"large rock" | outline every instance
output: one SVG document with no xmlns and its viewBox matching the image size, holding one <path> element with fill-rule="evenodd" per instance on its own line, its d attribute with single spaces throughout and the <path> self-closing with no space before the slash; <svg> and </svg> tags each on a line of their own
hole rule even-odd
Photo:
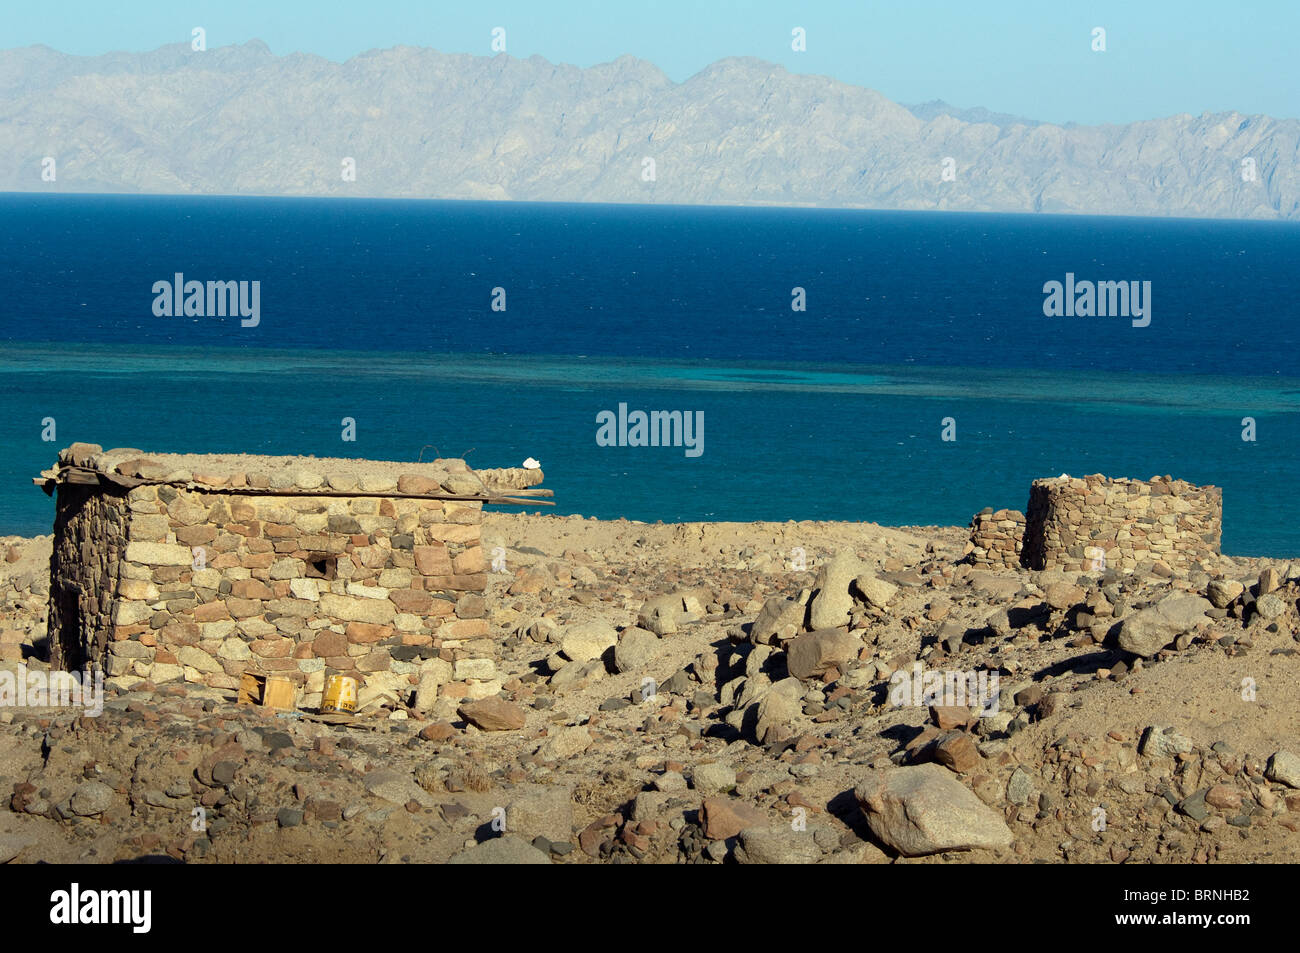
<svg viewBox="0 0 1300 953">
<path fill-rule="evenodd" d="M 935 764 L 871 771 L 854 792 L 873 834 L 882 842 L 904 856 L 918 856 L 952 850 L 967 850 L 977 848 L 997 849 L 1011 846 L 1013 835 L 999 814 L 985 804 L 943 767 Z"/>
<path fill-rule="evenodd" d="M 757 717 L 755 725 L 755 737 L 761 743 L 765 742 L 769 733 L 774 729 L 788 726 L 801 712 L 804 687 L 800 680 L 791 676 L 772 685 L 761 698 L 757 705 Z"/>
<path fill-rule="evenodd" d="M 1153 725 L 1146 728 L 1139 742 L 1138 754 L 1151 757 L 1174 757 L 1179 754 L 1192 752 L 1194 745 L 1192 741 L 1171 728 Z"/>
<path fill-rule="evenodd" d="M 1118 641 L 1119 648 L 1140 656 L 1151 657 L 1171 643 L 1179 636 L 1209 621 L 1204 613 L 1213 607 L 1209 600 L 1193 595 L 1170 595 L 1154 606 L 1139 610 L 1122 621 Z"/>
<path fill-rule="evenodd" d="M 840 552 L 819 569 L 814 584 L 815 592 L 811 600 L 809 610 L 809 625 L 812 630 L 828 629 L 848 625 L 854 601 L 849 590 L 856 577 L 863 573 L 863 565 L 852 552 Z"/>
<path fill-rule="evenodd" d="M 684 590 L 651 598 L 644 603 L 638 614 L 637 625 L 660 636 L 675 634 L 682 625 L 702 620 L 704 613 L 703 606 L 712 600 L 712 594 L 702 590 Z"/>
<path fill-rule="evenodd" d="M 1285 614 L 1289 604 L 1274 593 L 1266 593 L 1259 596 L 1255 603 L 1255 611 L 1262 618 L 1266 620 L 1274 620 Z"/>
<path fill-rule="evenodd" d="M 644 670 L 657 654 L 659 639 L 653 632 L 637 627 L 629 627 L 620 634 L 615 650 L 615 667 L 619 673 Z"/>
<path fill-rule="evenodd" d="M 459 709 L 459 714 L 467 721 L 484 731 L 501 731 L 522 729 L 526 723 L 526 715 L 521 707 L 498 697 L 488 697 L 462 704 Z"/>
<path fill-rule="evenodd" d="M 1238 598 L 1245 589 L 1244 585 L 1239 581 L 1227 579 L 1216 579 L 1210 581 L 1207 586 L 1206 595 L 1214 607 L 1221 609 L 1225 608 Z"/>
<path fill-rule="evenodd" d="M 1061 581 L 1048 584 L 1044 590 L 1044 601 L 1052 608 L 1058 610 L 1066 610 L 1077 604 L 1082 603 L 1086 597 L 1085 591 L 1077 585 Z"/>
<path fill-rule="evenodd" d="M 749 864 L 810 864 L 820 862 L 822 851 L 815 841 L 812 830 L 795 831 L 788 824 L 772 828 L 745 827 L 739 834 L 741 850 L 736 853 L 737 862 Z"/>
<path fill-rule="evenodd" d="M 502 836 L 489 839 L 457 853 L 448 859 L 448 864 L 501 865 L 532 864 L 550 864 L 549 857 L 530 843 L 518 837 L 507 834 Z"/>
<path fill-rule="evenodd" d="M 829 669 L 856 658 L 862 647 L 861 640 L 844 629 L 838 628 L 813 632 L 797 637 L 786 648 L 787 668 L 790 675 L 800 680 L 822 675 Z"/>
<path fill-rule="evenodd" d="M 1292 788 L 1300 788 L 1300 757 L 1290 752 L 1284 750 L 1280 750 L 1271 757 L 1267 767 L 1266 775 L 1269 779 Z"/>
<path fill-rule="evenodd" d="M 394 804 L 404 805 L 413 800 L 423 807 L 436 808 L 437 804 L 416 782 L 410 773 L 389 769 L 377 769 L 369 772 L 363 779 L 363 783 L 369 794 Z"/>
<path fill-rule="evenodd" d="M 506 831 L 531 839 L 541 835 L 551 842 L 567 842 L 573 837 L 573 792 L 571 788 L 560 785 L 534 785 L 518 790 L 506 806 Z"/>
<path fill-rule="evenodd" d="M 876 608 L 883 609 L 887 607 L 898 591 L 898 586 L 878 578 L 871 574 L 857 575 L 853 582 L 853 587 L 868 605 Z"/>
<path fill-rule="evenodd" d="M 761 645 L 791 639 L 802 630 L 804 618 L 807 613 L 807 606 L 797 600 L 778 595 L 768 598 L 752 624 L 749 635 L 751 641 Z"/>
<path fill-rule="evenodd" d="M 728 791 L 736 785 L 736 772 L 730 766 L 719 763 L 710 763 L 696 767 L 692 777 L 692 785 L 694 789 L 702 794 L 713 794 Z"/>
<path fill-rule="evenodd" d="M 759 808 L 726 796 L 718 796 L 705 799 L 702 805 L 701 812 L 705 836 L 711 840 L 725 840 L 736 836 L 745 828 L 766 826 L 769 820 L 766 814 Z"/>
<path fill-rule="evenodd" d="M 586 662 L 602 657 L 605 652 L 616 645 L 618 640 L 618 632 L 610 625 L 600 620 L 575 625 L 565 626 L 557 636 L 561 649 L 566 657 L 575 662 Z"/>
<path fill-rule="evenodd" d="M 559 761 L 580 754 L 590 746 L 593 740 L 589 730 L 584 725 L 553 729 L 552 733 L 542 742 L 537 755 L 544 761 Z"/>
</svg>

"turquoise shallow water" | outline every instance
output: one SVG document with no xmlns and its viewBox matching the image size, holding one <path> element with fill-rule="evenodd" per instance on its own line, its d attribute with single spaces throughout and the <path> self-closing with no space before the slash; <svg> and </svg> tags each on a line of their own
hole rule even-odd
<svg viewBox="0 0 1300 953">
<path fill-rule="evenodd" d="M 1300 503 L 1279 484 L 1278 474 L 1298 471 L 1300 380 L 960 368 L 811 366 L 543 356 L 455 355 L 15 344 L 0 356 L 0 436 L 10 451 L 0 462 L 0 529 L 20 533 L 49 532 L 53 504 L 27 479 L 51 462 L 55 448 L 77 439 L 149 449 L 313 454 L 415 460 L 426 445 L 484 466 L 516 465 L 529 455 L 541 460 L 560 512 L 651 520 L 851 519 L 894 524 L 963 524 L 983 505 L 1025 507 L 1029 482 L 1036 476 L 1098 472 L 1143 477 L 1165 473 L 1225 486 L 1225 550 L 1231 553 L 1300 554 Z M 704 453 L 689 460 L 681 447 L 598 447 L 595 415 L 623 402 L 631 409 L 704 411 Z M 1241 441 L 1242 407 L 1257 419 L 1258 441 Z M 40 420 L 56 418 L 56 444 L 40 441 Z M 356 418 L 357 442 L 342 442 L 340 421 Z M 956 419 L 957 441 L 940 440 L 944 417 Z"/>
</svg>

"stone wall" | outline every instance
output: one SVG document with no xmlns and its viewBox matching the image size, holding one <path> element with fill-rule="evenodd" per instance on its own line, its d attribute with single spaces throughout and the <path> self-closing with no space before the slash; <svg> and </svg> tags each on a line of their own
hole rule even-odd
<svg viewBox="0 0 1300 953">
<path fill-rule="evenodd" d="M 1025 515 L 1019 511 L 1004 509 L 995 511 L 989 506 L 973 517 L 970 528 L 970 542 L 966 551 L 975 565 L 999 568 L 1020 568 L 1022 543 L 1026 522 Z"/>
<path fill-rule="evenodd" d="M 47 629 L 50 636 L 51 663 L 55 669 L 80 670 L 88 665 L 99 668 L 112 625 L 113 603 L 121 561 L 126 548 L 127 504 L 123 495 L 101 492 L 96 488 L 72 484 L 61 488 L 57 498 Z"/>
<path fill-rule="evenodd" d="M 220 494 L 145 485 L 128 494 L 128 540 L 121 566 L 105 668 L 108 676 L 135 675 L 157 683 L 180 679 L 226 689 L 236 688 L 243 671 L 286 675 L 303 689 L 301 705 L 316 706 L 326 675 L 337 672 L 357 676 L 363 687 L 408 695 L 425 669 L 441 670 L 450 682 L 451 666 L 425 666 L 443 650 L 490 634 L 482 594 L 487 585 L 487 570 L 480 542 L 482 502 L 375 497 L 345 498 Z M 475 675 L 470 694 L 496 694 L 494 664 L 461 666 Z"/>
<path fill-rule="evenodd" d="M 1196 485 L 1162 476 L 1148 481 L 1109 478 L 1094 475 L 1081 478 L 1062 477 L 1036 480 L 1031 486 L 1021 564 L 1030 569 L 1059 568 L 1074 570 L 1116 569 L 1129 570 L 1157 559 L 1171 568 L 1185 568 L 1196 562 L 1219 555 L 1222 515 L 1222 490 L 1218 487 Z"/>
<path fill-rule="evenodd" d="M 55 667 L 102 666 L 107 677 L 123 685 L 185 681 L 235 691 L 244 672 L 286 676 L 299 687 L 298 705 L 317 707 L 327 675 L 338 672 L 358 677 L 360 707 L 372 700 L 405 703 L 414 693 L 425 708 L 439 697 L 490 697 L 501 690 L 484 594 L 490 578 L 480 536 L 484 502 L 501 500 L 461 459 L 416 464 L 319 458 L 159 454 L 74 443 L 36 482 L 57 495 L 48 628 Z M 532 486 L 541 481 L 541 471 L 501 470 L 501 481 Z"/>
</svg>

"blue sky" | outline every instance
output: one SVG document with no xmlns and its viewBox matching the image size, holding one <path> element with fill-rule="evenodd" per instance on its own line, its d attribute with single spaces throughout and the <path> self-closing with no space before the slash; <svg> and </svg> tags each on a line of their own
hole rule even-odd
<svg viewBox="0 0 1300 953">
<path fill-rule="evenodd" d="M 1300 117 L 1300 77 L 1292 51 L 1300 29 L 1300 0 L 1135 0 L 1083 2 L 1072 0 L 900 0 L 890 3 L 867 0 L 687 0 L 572 0 L 517 2 L 418 0 L 364 0 L 344 3 L 297 0 L 73 0 L 48 4 L 4 0 L 0 49 L 42 43 L 64 52 L 93 55 L 113 50 L 143 51 L 189 39 L 191 27 L 203 26 L 210 48 L 260 37 L 277 53 L 309 52 L 341 61 L 367 49 L 409 45 L 488 55 L 492 27 L 505 27 L 509 54 L 588 66 L 627 53 L 652 61 L 678 82 L 725 56 L 750 55 L 781 63 L 792 71 L 823 74 L 878 90 L 897 102 L 912 103 L 938 99 L 1055 122 L 1122 122 L 1182 113 L 1229 111 Z M 791 29 L 806 29 L 807 52 L 791 51 Z M 1106 53 L 1091 51 L 1092 29 L 1106 29 Z"/>
</svg>

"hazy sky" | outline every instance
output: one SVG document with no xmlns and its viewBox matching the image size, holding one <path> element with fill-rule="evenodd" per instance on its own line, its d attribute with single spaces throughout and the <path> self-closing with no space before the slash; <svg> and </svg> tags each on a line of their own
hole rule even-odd
<svg viewBox="0 0 1300 953">
<path fill-rule="evenodd" d="M 143 51 L 189 39 L 192 26 L 205 27 L 209 48 L 261 38 L 277 53 L 304 51 L 341 61 L 367 49 L 406 45 L 489 55 L 492 27 L 505 27 L 508 53 L 588 66 L 628 53 L 652 61 L 678 82 L 725 56 L 750 55 L 781 63 L 792 71 L 818 73 L 878 90 L 897 102 L 914 103 L 937 99 L 1055 122 L 1122 122 L 1181 113 L 1228 110 L 1300 117 L 1300 75 L 1293 50 L 1300 31 L 1300 0 L 1096 0 L 898 0 L 890 3 L 867 0 L 577 0 L 498 2 L 491 0 L 360 0 L 351 3 L 322 0 L 65 0 L 56 4 L 3 0 L 0 49 L 42 43 L 68 53 L 95 54 L 116 50 Z M 791 29 L 806 29 L 807 52 L 791 50 Z M 1094 26 L 1106 29 L 1106 52 L 1091 50 Z"/>
</svg>

